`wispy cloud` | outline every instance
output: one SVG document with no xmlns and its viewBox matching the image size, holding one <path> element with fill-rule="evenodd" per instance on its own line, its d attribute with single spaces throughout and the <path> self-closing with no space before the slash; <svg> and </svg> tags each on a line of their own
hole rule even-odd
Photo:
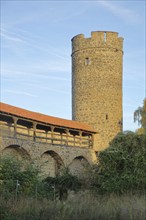
<svg viewBox="0 0 146 220">
<path fill-rule="evenodd" d="M 52 92 L 60 93 L 65 94 L 71 94 L 69 92 L 61 90 L 62 89 L 54 89 L 46 87 L 42 87 L 39 89 L 44 89 L 49 91 Z"/>
<path fill-rule="evenodd" d="M 2 61 L 1 73 L 1 77 L 10 78 L 18 78 L 16 79 L 26 78 L 26 76 L 28 76 L 30 80 L 30 77 L 36 78 L 49 79 L 53 79 L 60 80 L 69 81 L 71 73 L 70 66 L 70 62 L 63 61 L 65 62 L 57 61 L 47 61 L 49 60 L 43 61 L 40 60 L 38 64 L 33 62 L 32 62 L 30 66 L 28 62 L 28 65 L 18 64 L 16 68 L 13 64 L 9 64 L 4 65 Z"/>
<path fill-rule="evenodd" d="M 10 93 L 18 95 L 23 95 L 33 97 L 38 97 L 36 95 L 26 92 L 21 91 L 17 91 L 5 89 L 4 88 L 3 93 Z"/>
<path fill-rule="evenodd" d="M 5 39 L 17 42 L 25 42 L 23 40 L 17 37 L 13 37 L 7 34 L 1 33 L 1 37 L 3 37 Z"/>
<path fill-rule="evenodd" d="M 38 89 L 36 90 L 44 91 L 44 90 L 52 92 L 66 94 L 70 94 L 70 91 L 66 91 L 62 89 L 56 88 L 50 88 L 48 84 L 48 86 L 41 86 L 40 84 L 34 83 L 28 83 L 25 85 L 30 86 L 34 88 L 35 87 Z"/>
<path fill-rule="evenodd" d="M 13 31 L 11 31 L 8 29 L 1 28 L 0 33 L 1 37 L 6 40 L 9 41 L 10 41 L 10 47 L 13 46 L 12 41 L 19 42 L 17 43 L 22 43 L 24 47 L 28 48 L 30 51 L 31 47 L 33 50 L 36 49 L 43 52 L 44 54 L 44 52 L 51 55 L 63 60 L 69 61 L 69 57 L 67 53 L 63 52 L 65 51 L 61 49 L 56 48 L 58 47 L 53 47 L 51 44 L 51 42 L 49 42 L 45 44 L 41 45 L 40 42 L 43 42 L 43 38 L 42 40 L 41 37 L 38 36 L 37 38 L 30 33 L 28 32 L 21 32 L 20 34 L 20 30 L 16 33 Z M 32 36 L 27 38 L 26 33 L 30 35 Z M 4 45 L 3 45 L 1 46 L 6 46 Z M 14 46 L 17 47 L 17 45 Z M 22 48 L 21 49 L 22 51 Z"/>
<path fill-rule="evenodd" d="M 2 67 L 1 72 L 1 77 L 11 77 L 15 80 L 16 77 L 22 76 L 26 76 L 30 74 L 27 70 L 25 71 L 13 70 L 13 67 L 10 67 L 10 69 L 3 69 Z"/>
<path fill-rule="evenodd" d="M 133 104 L 124 104 L 124 107 L 133 108 L 135 108 L 135 105 Z M 128 114 L 131 116 L 132 113 Z"/>
<path fill-rule="evenodd" d="M 105 8 L 111 12 L 115 15 L 119 17 L 128 23 L 131 23 L 132 24 L 138 21 L 139 19 L 139 15 L 134 11 L 130 9 L 125 8 L 119 5 L 119 2 L 115 1 L 107 1 L 101 0 L 103 1 L 97 1 L 97 3 Z"/>
<path fill-rule="evenodd" d="M 54 77 L 48 76 L 44 76 L 42 77 L 41 75 L 41 78 L 45 78 L 57 81 L 65 81 L 70 82 L 70 79 L 61 77 Z"/>
</svg>

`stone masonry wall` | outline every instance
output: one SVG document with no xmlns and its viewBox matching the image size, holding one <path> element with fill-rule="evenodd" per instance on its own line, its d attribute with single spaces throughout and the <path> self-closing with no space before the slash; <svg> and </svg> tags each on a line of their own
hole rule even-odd
<svg viewBox="0 0 146 220">
<path fill-rule="evenodd" d="M 78 121 L 88 123 L 99 133 L 94 136 L 94 150 L 99 151 L 105 149 L 108 145 L 111 140 L 115 137 L 117 133 L 121 131 L 122 127 L 122 78 L 123 56 L 123 38 L 118 37 L 118 33 L 114 32 L 91 32 L 91 38 L 85 38 L 83 34 L 75 36 L 72 40 L 72 115 L 73 119 Z"/>
<path fill-rule="evenodd" d="M 50 134 L 52 137 L 51 131 L 46 132 L 37 128 L 37 125 L 34 133 L 33 127 L 29 128 L 26 127 L 26 124 L 22 125 L 21 126 L 18 122 L 16 127 L 13 123 L 7 123 L 7 121 L 2 114 L 1 116 L 1 120 L 3 117 L 3 121 L 0 121 L 0 156 L 5 155 L 3 156 L 9 155 L 19 160 L 22 160 L 24 164 L 33 163 L 40 169 L 43 177 L 51 176 L 53 177 L 60 173 L 63 167 L 68 167 L 72 174 L 78 175 L 80 176 L 85 174 L 86 172 L 85 168 L 87 167 L 84 162 L 91 165 L 97 162 L 96 152 L 92 149 L 92 144 L 89 143 L 92 141 L 92 135 L 86 136 L 80 136 L 80 133 L 76 131 L 75 136 L 68 131 L 69 133 L 53 132 L 53 139 L 50 140 Z"/>
<path fill-rule="evenodd" d="M 0 136 L 0 155 L 8 155 L 13 156 L 19 160 L 23 160 L 23 164 L 33 162 L 36 166 L 40 168 L 44 177 L 51 176 L 56 176 L 58 173 L 60 168 L 67 167 L 69 167 L 71 173 L 75 174 L 79 173 L 81 176 L 81 170 L 85 167 L 83 166 L 82 165 L 82 160 L 86 160 L 90 165 L 92 165 L 97 162 L 97 158 L 95 153 L 93 149 L 76 147 L 72 147 L 48 144 L 46 143 L 39 143 L 32 141 L 28 140 L 24 140 L 16 138 Z"/>
</svg>

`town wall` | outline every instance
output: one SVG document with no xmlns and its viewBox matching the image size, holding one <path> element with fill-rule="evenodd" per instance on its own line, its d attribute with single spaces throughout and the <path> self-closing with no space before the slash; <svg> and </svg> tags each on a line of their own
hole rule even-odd
<svg viewBox="0 0 146 220">
<path fill-rule="evenodd" d="M 64 168 L 69 168 L 70 172 L 75 175 L 80 176 L 86 174 L 86 168 L 92 165 L 97 162 L 96 154 L 92 147 L 90 138 L 83 136 L 78 135 L 74 136 L 68 133 L 63 134 L 58 132 L 48 132 L 46 136 L 46 131 L 36 129 L 34 134 L 33 128 L 27 128 L 24 123 L 24 126 L 17 124 L 18 125 L 11 124 L 11 125 L 4 121 L 1 121 L 0 126 L 0 156 L 7 156 L 14 157 L 19 160 L 23 161 L 24 165 L 27 164 L 33 164 L 41 171 L 43 179 L 49 175 L 53 177 L 61 173 Z"/>
</svg>

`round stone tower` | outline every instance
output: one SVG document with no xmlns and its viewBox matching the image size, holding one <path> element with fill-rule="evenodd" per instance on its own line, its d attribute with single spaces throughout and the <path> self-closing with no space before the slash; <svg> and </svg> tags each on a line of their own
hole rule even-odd
<svg viewBox="0 0 146 220">
<path fill-rule="evenodd" d="M 94 138 L 94 150 L 99 151 L 105 149 L 108 145 L 111 140 L 122 130 L 122 80 L 123 58 L 123 38 L 119 37 L 117 32 L 101 31 L 91 32 L 91 38 L 85 38 L 83 34 L 78 35 L 72 38 L 72 44 L 72 119 L 78 121 L 87 123 L 93 127 L 97 132 Z"/>
</svg>

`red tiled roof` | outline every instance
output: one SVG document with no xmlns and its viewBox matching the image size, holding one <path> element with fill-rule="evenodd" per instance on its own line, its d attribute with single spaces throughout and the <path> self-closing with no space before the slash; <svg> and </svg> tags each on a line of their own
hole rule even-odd
<svg viewBox="0 0 146 220">
<path fill-rule="evenodd" d="M 13 115 L 20 117 L 27 118 L 25 119 L 30 119 L 39 122 L 46 123 L 50 125 L 52 125 L 74 129 L 86 131 L 94 133 L 96 133 L 96 132 L 93 128 L 86 124 L 80 122 L 64 119 L 50 116 L 35 112 L 34 112 L 20 108 L 10 105 L 0 102 L 0 110 L 1 112 Z"/>
</svg>

